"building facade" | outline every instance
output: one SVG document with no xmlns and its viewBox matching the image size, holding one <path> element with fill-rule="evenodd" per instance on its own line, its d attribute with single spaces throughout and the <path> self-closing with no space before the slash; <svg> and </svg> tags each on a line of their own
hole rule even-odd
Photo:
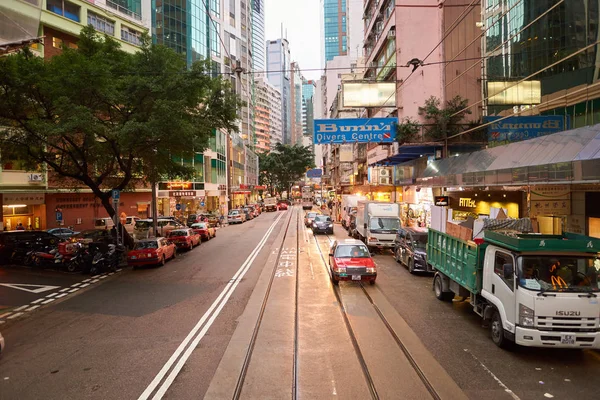
<svg viewBox="0 0 600 400">
<path fill-rule="evenodd" d="M 348 31 L 347 8 L 347 0 L 322 0 L 321 5 L 323 16 L 322 33 L 323 59 L 323 64 L 333 59 L 334 57 L 348 54 Z"/>
<path fill-rule="evenodd" d="M 291 144 L 301 144 L 302 142 L 303 129 L 304 125 L 303 116 L 303 84 L 304 80 L 297 62 L 291 62 L 291 92 L 290 90 L 291 97 Z"/>
<path fill-rule="evenodd" d="M 257 100 L 255 110 L 255 123 L 257 140 L 256 147 L 256 151 L 266 153 L 270 152 L 271 146 L 271 102 L 269 96 L 270 95 L 268 86 L 269 84 L 264 77 L 257 80 L 255 84 L 257 96 Z"/>
<path fill-rule="evenodd" d="M 265 4 L 264 0 L 251 0 L 252 6 L 252 55 L 254 71 L 264 71 L 266 68 L 266 48 L 264 44 L 266 39 L 265 34 Z"/>
<path fill-rule="evenodd" d="M 281 94 L 282 126 L 282 144 L 292 144 L 292 117 L 293 113 L 291 99 L 291 74 L 290 70 L 291 64 L 289 45 L 288 39 L 271 40 L 266 42 L 267 50 L 267 79 Z"/>
<path fill-rule="evenodd" d="M 303 114 L 303 133 L 304 139 L 308 139 L 311 146 L 312 147 L 314 131 L 315 107 L 315 94 L 317 89 L 316 85 L 316 81 L 312 80 L 304 80 L 302 88 Z M 314 153 L 314 147 L 313 150 Z"/>
</svg>

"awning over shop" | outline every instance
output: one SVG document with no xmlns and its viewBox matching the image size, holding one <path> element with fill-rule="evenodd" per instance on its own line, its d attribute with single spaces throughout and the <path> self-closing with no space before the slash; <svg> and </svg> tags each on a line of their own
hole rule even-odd
<svg viewBox="0 0 600 400">
<path fill-rule="evenodd" d="M 600 124 L 592 126 L 584 127 L 496 147 L 454 157 L 434 161 L 429 164 L 423 174 L 423 178 L 429 178 L 459 174 L 476 173 L 522 168 L 600 159 Z"/>
<path fill-rule="evenodd" d="M 397 154 L 386 158 L 375 163 L 370 164 L 370 166 L 393 166 L 422 157 L 434 156 L 438 150 L 443 150 L 443 143 L 439 144 L 409 144 L 400 146 Z M 448 148 L 449 154 L 456 154 L 475 151 L 481 149 L 484 145 L 477 143 L 462 143 L 460 144 L 449 144 Z"/>
</svg>

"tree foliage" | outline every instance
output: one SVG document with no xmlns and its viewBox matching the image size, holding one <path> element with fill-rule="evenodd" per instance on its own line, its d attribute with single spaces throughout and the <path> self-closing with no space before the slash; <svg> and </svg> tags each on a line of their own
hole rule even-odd
<svg viewBox="0 0 600 400">
<path fill-rule="evenodd" d="M 401 145 L 407 143 L 411 143 L 415 141 L 419 132 L 421 128 L 419 122 L 409 117 L 405 117 L 397 124 L 396 141 Z"/>
<path fill-rule="evenodd" d="M 271 153 L 263 153 L 259 154 L 259 167 L 260 171 L 259 180 L 262 185 L 266 185 L 271 193 L 287 191 L 293 183 L 299 180 L 303 177 L 307 170 L 314 167 L 314 155 L 309 147 L 294 145 L 285 145 L 278 143 Z"/>
<path fill-rule="evenodd" d="M 426 100 L 424 106 L 419 108 L 419 115 L 425 120 L 425 132 L 427 137 L 432 140 L 440 140 L 458 133 L 462 130 L 461 124 L 466 116 L 471 114 L 471 109 L 465 109 L 468 105 L 468 100 L 457 95 L 446 103 L 442 109 L 441 104 L 441 100 L 433 96 Z"/>
<path fill-rule="evenodd" d="M 17 155 L 31 167 L 45 165 L 63 179 L 63 184 L 89 188 L 101 201 L 110 216 L 115 215 L 110 200 L 111 189 L 127 190 L 137 178 L 157 181 L 161 178 L 190 177 L 193 169 L 175 161 L 173 156 L 190 158 L 207 148 L 211 134 L 216 129 L 236 130 L 236 111 L 240 103 L 225 80 L 211 76 L 209 62 L 197 62 L 189 70 L 183 57 L 163 46 L 151 45 L 147 39 L 139 52 L 131 54 L 120 49 L 116 41 L 87 27 L 82 30 L 77 49 L 64 48 L 62 53 L 46 61 L 26 50 L 0 59 L 0 125 L 7 128 L 0 130 L 0 145 L 3 150 Z"/>
</svg>

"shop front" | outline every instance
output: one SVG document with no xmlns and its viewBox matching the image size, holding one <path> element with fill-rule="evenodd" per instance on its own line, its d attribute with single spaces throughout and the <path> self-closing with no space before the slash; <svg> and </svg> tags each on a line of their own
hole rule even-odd
<svg viewBox="0 0 600 400">
<path fill-rule="evenodd" d="M 504 209 L 509 218 L 522 218 L 525 207 L 523 206 L 525 195 L 523 191 L 456 191 L 447 193 L 449 204 L 448 208 L 452 209 L 452 219 L 456 221 L 462 221 L 467 220 L 470 216 L 476 219 L 480 217 L 490 217 L 493 208 L 500 209 Z"/>
<path fill-rule="evenodd" d="M 247 185 L 242 185 L 235 187 L 231 187 L 231 200 L 232 208 L 237 208 L 242 207 L 250 203 L 250 197 L 252 193 L 250 189 L 248 189 Z"/>
<path fill-rule="evenodd" d="M 94 222 L 96 218 L 103 218 L 110 217 L 99 199 L 93 193 L 48 193 L 46 196 L 46 212 L 47 228 L 52 228 L 62 226 L 72 226 L 74 230 L 78 231 L 94 228 Z M 120 216 L 135 216 L 141 218 L 148 218 L 150 209 L 151 197 L 151 192 L 122 192 L 120 198 L 119 209 L 118 211 Z"/>
<path fill-rule="evenodd" d="M 213 214 L 226 215 L 228 211 L 227 208 L 227 196 L 226 185 L 220 184 L 221 185 L 211 184 L 206 183 L 206 208 L 207 212 Z"/>
<path fill-rule="evenodd" d="M 207 213 L 209 212 L 205 190 L 158 190 L 158 203 L 157 207 L 158 211 L 158 216 L 173 216 L 181 220 L 186 220 L 190 214 Z"/>
<path fill-rule="evenodd" d="M 2 225 L 0 229 L 11 230 L 15 230 L 20 223 L 26 229 L 36 229 L 34 230 L 46 229 L 46 215 L 45 194 L 32 192 L 30 193 L 5 193 L 0 196 L 0 201 L 2 209 Z"/>
<path fill-rule="evenodd" d="M 416 228 L 417 227 L 429 227 L 431 223 L 431 207 L 434 201 L 432 188 L 424 187 L 407 186 L 402 189 L 404 189 L 399 201 L 401 205 L 401 220 L 403 226 Z"/>
<path fill-rule="evenodd" d="M 562 234 L 564 230 L 569 230 L 567 226 L 567 221 L 571 213 L 571 192 L 570 185 L 536 185 L 530 187 L 529 204 L 529 216 L 539 227 L 539 232 L 545 234 Z"/>
</svg>

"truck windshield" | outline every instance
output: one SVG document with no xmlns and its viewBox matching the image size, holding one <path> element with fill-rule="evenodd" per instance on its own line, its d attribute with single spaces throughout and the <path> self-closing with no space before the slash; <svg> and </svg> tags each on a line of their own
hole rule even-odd
<svg viewBox="0 0 600 400">
<path fill-rule="evenodd" d="M 374 217 L 370 219 L 369 228 L 372 232 L 381 231 L 392 231 L 396 232 L 400 227 L 400 222 L 398 218 L 382 218 Z"/>
<path fill-rule="evenodd" d="M 600 292 L 600 259 L 592 256 L 587 257 L 583 256 L 522 256 L 518 258 L 518 271 L 519 285 L 527 289 L 542 291 L 553 291 Z"/>
</svg>

